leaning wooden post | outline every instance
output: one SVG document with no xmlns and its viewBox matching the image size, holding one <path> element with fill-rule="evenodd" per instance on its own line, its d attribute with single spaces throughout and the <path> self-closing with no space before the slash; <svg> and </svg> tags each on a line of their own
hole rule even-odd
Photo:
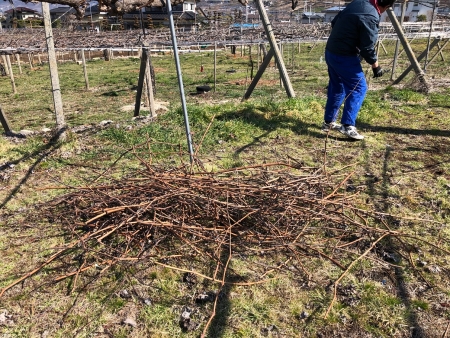
<svg viewBox="0 0 450 338">
<path fill-rule="evenodd" d="M 3 127 L 4 131 L 5 129 L 5 134 L 8 135 L 12 133 L 12 131 L 10 127 L 9 123 L 6 116 L 3 111 L 1 104 L 0 106 L 0 122 Z"/>
<path fill-rule="evenodd" d="M 16 94 L 17 92 L 14 77 L 11 63 L 10 56 L 8 55 L 6 55 L 7 69 L 8 67 L 10 79 L 12 87 L 13 93 Z"/>
<path fill-rule="evenodd" d="M 423 70 L 424 68 L 424 72 L 426 72 L 428 63 L 428 58 L 430 49 L 430 45 L 432 29 L 434 21 L 435 12 L 436 6 L 436 0 L 433 4 L 433 8 L 432 15 L 431 19 L 430 26 L 429 34 L 427 44 L 427 53 L 426 55 Z"/>
<path fill-rule="evenodd" d="M 28 53 L 27 56 L 28 54 L 29 66 L 30 64 L 30 69 L 33 69 L 33 67 L 32 54 Z"/>
<path fill-rule="evenodd" d="M 15 54 L 17 63 L 18 65 L 19 70 L 19 74 L 22 74 L 21 62 L 19 54 Z"/>
<path fill-rule="evenodd" d="M 410 65 L 393 83 L 394 85 L 400 83 L 413 68 L 413 65 Z M 426 56 L 427 50 L 424 50 L 417 58 L 417 62 L 419 62 Z M 440 38 L 435 38 L 435 39 L 430 45 L 430 49 L 434 48 L 438 43 L 440 40 Z"/>
<path fill-rule="evenodd" d="M 87 70 L 86 65 L 85 54 L 84 49 L 81 49 L 81 55 L 83 67 L 84 76 L 85 80 L 85 86 L 87 91 L 89 91 L 89 83 Z"/>
<path fill-rule="evenodd" d="M 44 27 L 47 46 L 49 66 L 52 88 L 53 99 L 55 112 L 56 122 L 56 139 L 63 141 L 66 137 L 65 130 L 67 126 L 66 125 L 64 116 L 58 72 L 56 56 L 50 16 L 49 4 L 46 2 L 42 2 L 42 12 L 44 20 Z"/>
<path fill-rule="evenodd" d="M 268 38 L 271 49 L 274 51 L 274 55 L 277 67 L 279 71 L 283 86 L 289 98 L 295 98 L 295 93 L 291 84 L 287 70 L 285 66 L 283 58 L 281 53 L 277 46 L 275 36 L 266 11 L 264 6 L 262 0 L 256 0 L 258 11 L 262 20 L 265 31 Z"/>
<path fill-rule="evenodd" d="M 1 56 L 2 58 L 6 74 L 7 75 L 9 76 L 9 69 L 7 63 L 6 57 L 3 53 Z"/>
<path fill-rule="evenodd" d="M 145 78 L 147 86 L 147 97 L 149 101 L 149 105 L 150 115 L 152 117 L 156 117 L 156 114 L 154 100 L 153 87 L 153 83 L 151 73 L 151 67 L 150 50 L 149 48 L 145 48 L 146 54 L 147 52 L 145 71 Z"/>
<path fill-rule="evenodd" d="M 393 64 L 391 74 L 391 78 L 389 79 L 393 80 L 395 73 L 399 52 L 399 46 L 400 42 L 399 38 L 397 38 L 394 55 Z M 404 19 L 404 15 L 406 10 L 407 1 L 404 1 L 402 5 L 402 9 L 400 21 L 400 24 L 402 27 Z"/>
<path fill-rule="evenodd" d="M 142 48 L 141 52 L 142 54 L 141 58 L 140 69 L 137 88 L 135 104 L 134 117 L 135 117 L 139 116 L 140 112 L 141 102 L 144 83 L 146 72 L 147 60 L 146 60 L 148 56 L 146 48 Z"/>
<path fill-rule="evenodd" d="M 412 50 L 395 15 L 395 14 L 391 8 L 388 8 L 386 11 L 396 32 L 409 59 L 418 79 L 424 87 L 425 92 L 428 92 L 430 87 L 426 80 L 424 71 L 421 68 Z"/>
</svg>

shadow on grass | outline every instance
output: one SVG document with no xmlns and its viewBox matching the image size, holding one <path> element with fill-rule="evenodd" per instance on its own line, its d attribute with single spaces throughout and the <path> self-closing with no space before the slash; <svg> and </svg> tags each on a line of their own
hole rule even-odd
<svg viewBox="0 0 450 338">
<path fill-rule="evenodd" d="M 34 158 L 36 158 L 33 164 L 29 167 L 27 171 L 23 177 L 12 190 L 9 194 L 0 204 L 0 209 L 6 206 L 11 199 L 15 196 L 20 189 L 27 181 L 38 165 L 47 157 L 63 145 L 58 140 L 62 133 L 66 132 L 66 129 L 61 129 L 56 135 L 52 137 L 48 143 L 38 148 L 31 153 L 23 156 L 17 160 L 11 161 L 4 165 L 0 166 L 0 172 L 6 169 L 11 165 L 16 165 L 24 161 Z"/>
<path fill-rule="evenodd" d="M 410 333 L 411 338 L 426 338 L 426 333 L 419 323 L 417 312 L 411 301 L 411 296 L 408 290 L 405 278 L 404 270 L 401 266 L 401 254 L 396 254 L 399 250 L 398 244 L 393 241 L 391 237 L 389 237 L 382 245 L 381 250 L 388 253 L 388 257 L 394 257 L 396 266 L 394 269 L 395 282 L 399 298 L 401 299 L 406 309 L 408 325 L 411 329 Z M 388 199 L 389 195 L 389 163 L 391 156 L 391 147 L 387 146 L 385 152 L 383 162 L 381 188 L 380 194 L 383 202 L 378 205 L 379 212 L 388 213 L 390 204 Z M 375 189 L 374 182 L 370 181 L 368 183 L 368 194 L 374 197 L 377 193 Z M 393 220 L 385 222 L 390 224 L 390 230 L 396 230 L 400 223 Z M 371 171 L 368 167 L 367 172 Z"/>
<path fill-rule="evenodd" d="M 102 93 L 101 96 L 108 97 L 117 97 L 122 95 L 126 95 L 126 93 L 130 92 L 130 90 L 136 90 L 134 87 L 129 90 L 128 89 L 116 90 L 114 90 L 107 92 Z"/>
<path fill-rule="evenodd" d="M 275 107 L 264 107 L 256 109 L 252 107 L 236 112 L 227 112 L 216 119 L 226 121 L 236 119 L 240 119 L 248 123 L 265 131 L 260 135 L 255 136 L 253 141 L 239 148 L 235 153 L 236 156 L 255 145 L 260 144 L 265 137 L 278 129 L 288 129 L 299 135 L 303 134 L 307 134 L 313 137 L 323 139 L 327 137 L 327 134 L 321 131 L 321 120 L 316 123 L 306 123 L 297 118 L 294 118 L 281 114 L 268 119 L 263 116 L 263 112 L 269 112 L 270 109 Z M 392 127 L 376 126 L 364 123 L 358 123 L 358 128 L 373 132 L 378 132 L 394 134 L 413 135 L 425 135 L 441 137 L 450 137 L 450 130 L 426 129 L 415 129 L 396 127 Z M 342 135 L 338 132 L 332 132 L 329 136 L 345 142 L 359 142 Z"/>
<path fill-rule="evenodd" d="M 359 123 L 358 126 L 360 129 L 364 129 L 371 132 L 378 132 L 394 134 L 409 135 L 424 136 L 428 135 L 429 136 L 446 137 L 450 137 L 450 130 L 428 129 L 416 129 L 396 127 L 374 126 L 374 125 L 363 123 Z"/>
<path fill-rule="evenodd" d="M 224 336 L 226 328 L 229 327 L 228 321 L 231 315 L 231 302 L 230 298 L 233 287 L 232 283 L 239 282 L 243 282 L 243 277 L 238 275 L 234 273 L 230 274 L 228 272 L 226 279 L 227 284 L 222 287 L 217 297 L 217 305 L 215 311 L 215 315 L 209 325 L 206 336 L 210 338 L 219 338 Z M 229 252 L 227 252 L 222 255 L 222 261 L 224 267 L 228 261 Z"/>
</svg>

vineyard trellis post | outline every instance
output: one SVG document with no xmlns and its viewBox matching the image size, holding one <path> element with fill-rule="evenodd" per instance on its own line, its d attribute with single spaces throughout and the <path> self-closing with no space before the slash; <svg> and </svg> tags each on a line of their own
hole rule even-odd
<svg viewBox="0 0 450 338">
<path fill-rule="evenodd" d="M 85 87 L 88 92 L 90 88 L 89 86 L 89 83 L 87 69 L 86 65 L 85 52 L 83 47 L 80 52 L 82 60 L 83 70 L 85 82 Z"/>
<path fill-rule="evenodd" d="M 10 135 L 12 132 L 9 122 L 2 108 L 1 103 L 0 106 L 0 122 L 4 130 L 6 135 Z"/>
<path fill-rule="evenodd" d="M 56 139 L 64 141 L 66 136 L 65 132 L 66 126 L 63 110 L 62 100 L 58 72 L 56 56 L 50 15 L 49 4 L 46 2 L 42 2 L 42 12 L 44 20 L 44 29 L 45 33 L 48 56 L 48 60 L 51 80 L 53 99 L 55 112 L 56 122 Z"/>
<path fill-rule="evenodd" d="M 281 80 L 284 86 L 284 88 L 289 98 L 295 97 L 295 93 L 291 84 L 288 73 L 283 60 L 282 55 L 278 47 L 273 30 L 266 11 L 263 4 L 262 0 L 255 0 L 256 5 L 268 39 L 271 47 L 267 55 L 264 59 L 258 71 L 246 92 L 244 95 L 243 100 L 248 99 L 253 91 L 273 56 L 275 57 L 275 61 L 279 71 Z"/>
<path fill-rule="evenodd" d="M 7 76 L 8 75 L 9 77 L 9 69 L 7 63 L 6 56 L 3 54 L 1 55 L 4 66 L 4 68 Z"/>
<path fill-rule="evenodd" d="M 424 87 L 424 91 L 428 92 L 430 87 L 425 77 L 425 74 L 417 60 L 412 49 L 407 40 L 403 32 L 403 30 L 396 17 L 395 14 L 391 8 L 388 8 L 386 11 L 397 34 L 409 59 L 418 79 Z"/>
<path fill-rule="evenodd" d="M 30 65 L 30 69 L 33 69 L 32 54 L 30 53 L 26 54 L 28 55 L 29 65 Z"/>
<path fill-rule="evenodd" d="M 154 90 L 152 74 L 152 65 L 151 61 L 150 48 L 148 50 L 148 54 L 146 59 L 145 74 L 146 92 L 146 96 L 148 101 L 148 105 L 150 112 L 150 116 L 152 117 L 156 117 L 155 105 L 154 100 Z"/>
<path fill-rule="evenodd" d="M 13 92 L 15 95 L 17 92 L 13 71 L 11 62 L 10 55 L 6 55 L 6 57 L 7 67 L 9 71 L 9 75 Z"/>
<path fill-rule="evenodd" d="M 142 96 L 144 85 L 144 80 L 147 85 L 147 96 L 149 100 L 150 114 L 152 117 L 155 116 L 152 81 L 150 73 L 150 64 L 149 60 L 150 54 L 150 50 L 148 46 L 142 48 L 140 69 L 138 83 L 136 98 L 135 103 L 134 117 L 139 116 Z"/>
<path fill-rule="evenodd" d="M 20 55 L 16 53 L 17 54 L 15 54 L 18 67 L 19 71 L 19 74 L 22 74 L 22 70 L 21 63 Z"/>
<path fill-rule="evenodd" d="M 393 63 L 390 80 L 392 81 L 394 77 L 397 64 L 398 55 L 399 51 L 400 39 L 397 37 L 394 54 Z M 401 15 L 400 19 L 400 23 L 401 27 L 403 25 L 406 8 L 407 2 L 408 1 L 404 1 L 402 4 Z"/>
<path fill-rule="evenodd" d="M 412 65 L 410 65 L 393 83 L 393 84 L 397 84 L 401 82 L 412 69 L 413 71 L 414 66 Z M 417 58 L 417 63 L 421 61 L 426 55 L 428 53 L 427 49 L 421 53 Z M 430 44 L 429 49 L 435 48 L 434 47 L 437 45 L 440 40 L 440 38 L 437 38 Z"/>
<path fill-rule="evenodd" d="M 217 42 L 214 42 L 214 86 L 213 91 L 216 92 L 217 76 Z"/>
<path fill-rule="evenodd" d="M 427 51 L 426 55 L 423 69 L 425 73 L 427 68 L 428 63 L 428 59 L 430 48 L 431 35 L 433 27 L 435 13 L 436 5 L 436 0 L 435 0 L 433 4 L 433 8 L 431 17 L 429 33 L 427 44 Z"/>
</svg>

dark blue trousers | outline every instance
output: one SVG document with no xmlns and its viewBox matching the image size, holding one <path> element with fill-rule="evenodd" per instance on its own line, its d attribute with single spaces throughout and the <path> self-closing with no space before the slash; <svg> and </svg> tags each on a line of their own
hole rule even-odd
<svg viewBox="0 0 450 338">
<path fill-rule="evenodd" d="M 355 122 L 367 91 L 367 85 L 359 57 L 357 56 L 344 56 L 338 55 L 325 51 L 325 59 L 328 67 L 329 81 L 327 96 L 327 102 L 325 107 L 324 122 L 332 122 L 336 121 L 340 107 L 344 102 L 344 106 L 341 119 L 341 124 L 355 126 Z"/>
</svg>

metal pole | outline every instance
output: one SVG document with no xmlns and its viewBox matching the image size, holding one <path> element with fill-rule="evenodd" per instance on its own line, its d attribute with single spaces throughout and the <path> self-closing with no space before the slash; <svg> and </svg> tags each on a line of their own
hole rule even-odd
<svg viewBox="0 0 450 338">
<path fill-rule="evenodd" d="M 64 140 L 66 136 L 65 133 L 66 125 L 64 117 L 60 86 L 57 66 L 56 55 L 54 46 L 54 42 L 51 24 L 49 5 L 47 2 L 42 2 L 42 10 L 44 21 L 44 27 L 47 44 L 48 57 L 51 80 L 53 98 L 56 120 L 56 135 L 58 140 Z"/>
<path fill-rule="evenodd" d="M 145 36 L 146 38 L 146 33 L 145 28 L 143 22 L 143 12 L 141 7 L 140 12 L 140 23 L 144 38 Z"/>
<path fill-rule="evenodd" d="M 172 38 L 172 42 L 175 60 L 177 74 L 180 93 L 185 125 L 185 129 L 187 140 L 191 163 L 195 162 L 194 161 L 194 154 L 191 134 L 189 125 L 189 121 L 184 91 L 183 82 L 178 52 L 177 41 L 175 31 L 174 22 L 171 4 L 171 0 L 167 1 L 167 9 L 169 17 L 170 29 Z"/>
</svg>

